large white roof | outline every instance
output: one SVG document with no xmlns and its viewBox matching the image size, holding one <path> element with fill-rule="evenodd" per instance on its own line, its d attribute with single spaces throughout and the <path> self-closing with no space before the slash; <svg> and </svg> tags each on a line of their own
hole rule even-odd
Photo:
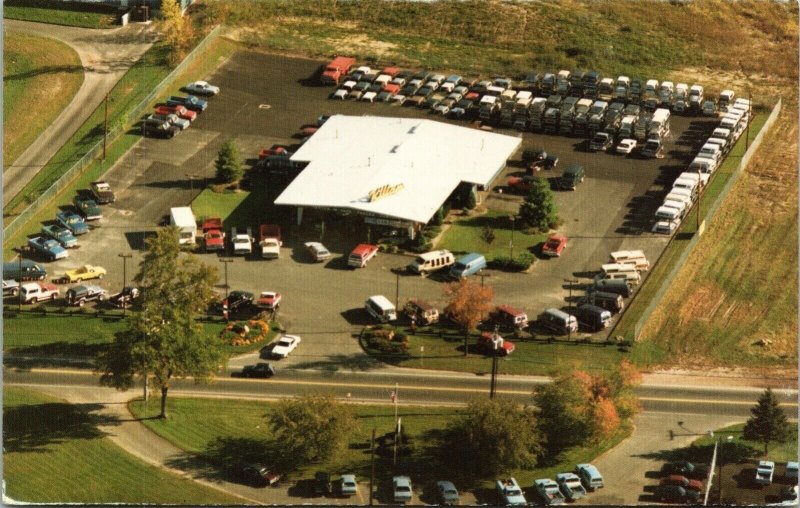
<svg viewBox="0 0 800 508">
<path fill-rule="evenodd" d="M 346 208 L 379 215 L 424 223 L 428 221 L 461 181 L 487 186 L 504 166 L 506 161 L 522 142 L 520 138 L 430 120 L 365 116 L 334 115 L 292 156 L 292 160 L 310 162 L 274 202 L 279 205 Z M 381 197 L 370 201 L 370 192 L 389 186 Z"/>
</svg>

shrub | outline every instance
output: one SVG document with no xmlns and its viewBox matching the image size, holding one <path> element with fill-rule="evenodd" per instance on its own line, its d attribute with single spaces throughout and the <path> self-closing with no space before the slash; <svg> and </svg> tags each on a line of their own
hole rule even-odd
<svg viewBox="0 0 800 508">
<path fill-rule="evenodd" d="M 490 268 L 498 269 L 508 271 L 523 271 L 530 267 L 535 260 L 534 256 L 528 252 L 524 252 L 513 258 L 506 256 L 498 256 L 488 263 Z"/>
</svg>

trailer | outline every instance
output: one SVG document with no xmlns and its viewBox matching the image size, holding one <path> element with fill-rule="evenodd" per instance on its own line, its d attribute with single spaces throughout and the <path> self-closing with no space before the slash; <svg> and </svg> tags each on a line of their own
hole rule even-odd
<svg viewBox="0 0 800 508">
<path fill-rule="evenodd" d="M 197 225 L 195 217 L 190 207 L 174 207 L 170 209 L 170 225 L 178 227 L 179 231 L 179 244 L 184 245 L 191 245 L 195 244 L 197 232 Z"/>
</svg>

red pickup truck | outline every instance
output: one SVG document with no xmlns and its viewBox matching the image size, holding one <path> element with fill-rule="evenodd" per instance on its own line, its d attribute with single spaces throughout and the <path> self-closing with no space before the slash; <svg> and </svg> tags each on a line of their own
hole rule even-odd
<svg viewBox="0 0 800 508">
<path fill-rule="evenodd" d="M 265 148 L 260 150 L 259 155 L 259 160 L 265 159 L 269 156 L 289 156 L 292 154 L 284 147 L 279 145 L 275 145 L 268 149 Z"/>
<path fill-rule="evenodd" d="M 175 114 L 180 118 L 188 120 L 192 122 L 196 119 L 197 115 L 196 111 L 191 111 L 180 105 L 174 106 L 162 106 L 164 105 L 156 107 L 155 112 L 157 114 L 164 115 Z"/>
<path fill-rule="evenodd" d="M 221 251 L 225 249 L 225 235 L 223 231 L 223 223 L 221 218 L 215 217 L 204 219 L 202 227 L 204 238 L 205 251 Z"/>
<path fill-rule="evenodd" d="M 478 340 L 477 346 L 483 353 L 490 355 L 495 352 L 495 342 L 497 342 L 497 355 L 506 356 L 512 353 L 516 349 L 513 343 L 504 339 L 498 335 L 497 336 L 492 332 L 487 331 L 482 333 Z"/>
<path fill-rule="evenodd" d="M 331 61 L 325 68 L 320 77 L 320 81 L 324 84 L 333 85 L 338 85 L 341 78 L 349 72 L 356 62 L 355 58 L 349 57 L 338 56 Z"/>
</svg>

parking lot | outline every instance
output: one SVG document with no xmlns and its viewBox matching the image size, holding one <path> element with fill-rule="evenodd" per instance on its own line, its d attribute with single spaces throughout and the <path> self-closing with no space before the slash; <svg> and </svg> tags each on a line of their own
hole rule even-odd
<svg viewBox="0 0 800 508">
<path fill-rule="evenodd" d="M 88 263 L 107 267 L 109 274 L 101 284 L 113 291 L 122 286 L 122 254 L 133 253 L 128 265 L 129 279 L 141 257 L 142 239 L 173 206 L 186 206 L 214 174 L 213 160 L 224 141 L 234 137 L 245 159 L 252 163 L 260 149 L 275 144 L 297 144 L 293 137 L 304 124 L 313 124 L 320 114 L 377 115 L 434 118 L 424 110 L 390 105 L 328 100 L 332 88 L 306 85 L 322 62 L 251 52 L 238 52 L 207 78 L 222 89 L 221 95 L 210 99 L 208 108 L 189 129 L 170 140 L 144 138 L 104 176 L 117 193 L 117 202 L 103 207 L 104 217 L 93 231 L 80 238 L 82 247 L 70 252 L 69 259 L 47 264 L 48 273 L 59 276 L 64 270 Z M 547 307 L 565 307 L 569 287 L 565 279 L 579 279 L 573 290 L 588 283 L 612 250 L 642 249 L 652 264 L 668 242 L 668 237 L 649 233 L 653 215 L 675 176 L 683 171 L 717 122 L 704 118 L 674 116 L 663 160 L 589 152 L 585 139 L 501 130 L 507 134 L 523 136 L 523 148 L 543 147 L 561 158 L 557 169 L 542 172 L 543 176 L 554 177 L 571 162 L 585 165 L 588 176 L 576 191 L 556 192 L 556 200 L 569 245 L 561 258 L 538 261 L 526 275 L 491 271 L 486 281 L 495 288 L 495 302 L 523 308 L 532 319 Z M 283 220 L 284 246 L 280 261 L 238 258 L 228 265 L 229 287 L 251 291 L 276 290 L 284 295 L 279 319 L 286 329 L 303 337 L 303 343 L 285 363 L 301 366 L 360 365 L 367 361 L 353 336 L 368 319 L 362 309 L 365 297 L 381 293 L 393 300 L 397 290 L 401 304 L 409 297 L 420 297 L 443 307 L 442 282 L 406 276 L 398 277 L 391 270 L 410 263 L 410 257 L 380 253 L 364 270 L 345 270 L 343 258 L 356 243 L 367 239 L 351 232 L 336 239 L 331 227 L 323 240 L 335 255 L 330 263 L 312 264 L 304 254 L 301 242 L 318 239 L 308 237 L 307 230 Z M 522 199 L 502 191 L 506 175 L 522 170 L 513 161 L 482 199 L 485 207 L 516 212 Z M 220 268 L 220 293 L 222 289 L 223 266 L 213 254 L 201 254 L 202 259 Z M 276 220 L 266 212 L 272 207 L 265 202 L 264 223 Z M 443 119 L 438 116 L 434 119 L 468 126 L 467 122 Z M 583 292 L 573 291 L 574 300 Z"/>
</svg>

